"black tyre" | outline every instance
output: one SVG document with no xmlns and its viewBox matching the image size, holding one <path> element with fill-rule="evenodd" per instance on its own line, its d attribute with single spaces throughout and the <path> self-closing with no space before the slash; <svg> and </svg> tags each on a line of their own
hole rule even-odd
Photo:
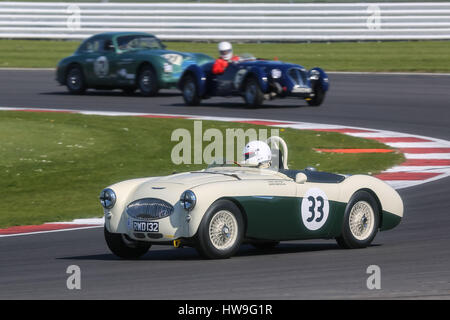
<svg viewBox="0 0 450 320">
<path fill-rule="evenodd" d="M 307 100 L 308 105 L 311 106 L 319 106 L 323 103 L 325 96 L 325 92 L 321 84 L 319 83 L 318 83 L 313 86 L 314 97 L 310 100 Z"/>
<path fill-rule="evenodd" d="M 149 96 L 154 96 L 158 93 L 159 89 L 158 85 L 157 76 L 154 70 L 151 66 L 143 66 L 138 74 L 137 83 L 138 87 L 142 96 L 151 97 Z"/>
<path fill-rule="evenodd" d="M 255 242 L 251 243 L 252 246 L 259 250 L 268 250 L 273 248 L 279 245 L 280 242 L 278 241 L 265 241 L 261 242 Z"/>
<path fill-rule="evenodd" d="M 336 240 L 339 246 L 347 249 L 364 248 L 370 245 L 377 233 L 379 225 L 379 215 L 380 209 L 376 200 L 369 192 L 363 191 L 357 191 L 352 197 L 346 206 L 342 231 L 342 233 Z"/>
<path fill-rule="evenodd" d="M 104 235 L 107 245 L 112 252 L 117 256 L 123 259 L 137 259 L 146 253 L 147 253 L 151 246 L 151 244 L 130 239 L 129 237 L 123 234 L 110 233 L 105 226 L 104 231 Z"/>
<path fill-rule="evenodd" d="M 66 75 L 65 83 L 67 88 L 70 93 L 75 94 L 83 94 L 86 90 L 86 84 L 83 73 L 81 67 L 77 66 L 71 66 Z"/>
<path fill-rule="evenodd" d="M 244 99 L 247 106 L 252 107 L 257 107 L 261 105 L 262 105 L 264 99 L 264 95 L 256 79 L 252 77 L 247 80 L 244 87 Z"/>
<path fill-rule="evenodd" d="M 244 222 L 242 214 L 237 206 L 233 202 L 226 200 L 219 200 L 212 204 L 205 214 L 199 227 L 197 234 L 197 243 L 196 248 L 202 257 L 209 259 L 223 259 L 228 258 L 234 255 L 241 245 L 244 234 Z"/>
<path fill-rule="evenodd" d="M 181 88 L 184 100 L 186 105 L 192 106 L 196 106 L 199 105 L 201 100 L 199 96 L 198 87 L 197 83 L 192 75 L 186 75 L 183 79 Z"/>
</svg>

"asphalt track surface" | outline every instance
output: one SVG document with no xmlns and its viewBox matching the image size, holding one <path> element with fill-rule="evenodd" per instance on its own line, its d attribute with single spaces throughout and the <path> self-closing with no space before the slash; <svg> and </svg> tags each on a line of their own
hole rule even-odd
<svg viewBox="0 0 450 320">
<path fill-rule="evenodd" d="M 111 255 L 104 242 L 102 229 L 94 229 L 0 238 L 0 299 L 112 299 L 269 299 L 402 298 L 427 298 L 450 299 L 450 177 L 433 182 L 400 190 L 405 206 L 405 216 L 400 226 L 393 230 L 379 233 L 370 248 L 355 250 L 340 250 L 334 241 L 302 241 L 287 242 L 268 252 L 259 251 L 249 246 L 243 246 L 236 256 L 227 260 L 206 261 L 199 258 L 195 250 L 189 248 L 177 249 L 167 246 L 154 246 L 140 261 L 122 261 Z M 0 107 L 50 108 L 186 114 L 275 119 L 349 125 L 403 132 L 450 140 L 450 76 L 347 74 L 330 74 L 331 89 L 324 105 L 318 108 L 309 107 L 295 100 L 273 101 L 258 109 L 243 109 L 240 98 L 208 100 L 200 107 L 185 107 L 176 91 L 164 91 L 156 98 L 127 97 L 118 92 L 90 92 L 83 96 L 69 96 L 64 88 L 56 85 L 53 71 L 1 71 L 0 72 Z M 67 290 L 66 285 L 68 265 L 77 265 L 81 268 L 82 290 Z M 366 270 L 369 265 L 378 265 L 381 269 L 381 290 L 367 290 L 366 283 L 368 276 Z"/>
</svg>

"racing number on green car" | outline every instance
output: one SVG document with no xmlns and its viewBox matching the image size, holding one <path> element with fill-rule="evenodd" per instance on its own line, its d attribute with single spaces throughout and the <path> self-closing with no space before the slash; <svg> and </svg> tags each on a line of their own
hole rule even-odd
<svg viewBox="0 0 450 320">
<path fill-rule="evenodd" d="M 314 197 L 309 195 L 308 199 L 311 203 L 311 205 L 309 208 L 309 212 L 311 213 L 311 217 L 307 218 L 307 222 L 312 222 L 314 218 L 316 222 L 321 222 L 324 217 L 324 211 L 323 213 L 324 204 L 324 200 L 322 196 Z M 320 216 L 316 218 L 316 220 L 315 217 L 316 215 L 316 210 L 320 215 Z M 316 209 L 316 201 L 320 203 L 318 207 Z"/>
<path fill-rule="evenodd" d="M 329 203 L 328 198 L 324 191 L 318 188 L 312 188 L 307 190 L 303 198 L 301 205 L 301 214 L 303 223 L 306 228 L 313 231 L 320 229 L 324 225 L 327 220 L 329 211 Z"/>
</svg>

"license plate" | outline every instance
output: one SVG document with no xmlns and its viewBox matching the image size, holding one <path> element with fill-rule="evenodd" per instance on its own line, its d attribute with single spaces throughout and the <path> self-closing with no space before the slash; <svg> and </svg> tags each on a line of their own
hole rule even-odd
<svg viewBox="0 0 450 320">
<path fill-rule="evenodd" d="M 153 222 L 137 221 L 133 221 L 132 227 L 133 225 L 133 230 L 137 232 L 159 232 L 159 222 Z"/>
</svg>

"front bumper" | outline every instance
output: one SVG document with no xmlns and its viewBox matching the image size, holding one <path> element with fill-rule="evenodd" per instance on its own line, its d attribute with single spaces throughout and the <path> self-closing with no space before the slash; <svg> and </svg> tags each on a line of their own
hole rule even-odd
<svg viewBox="0 0 450 320">
<path fill-rule="evenodd" d="M 170 242 L 177 239 L 189 237 L 189 220 L 186 213 L 181 208 L 177 208 L 170 216 L 164 218 L 152 220 L 147 220 L 137 219 L 129 216 L 125 210 L 122 213 L 117 224 L 115 222 L 116 219 L 110 211 L 105 210 L 105 226 L 110 233 L 119 233 L 128 235 L 133 240 L 152 242 Z M 144 223 L 158 223 L 158 229 L 156 232 L 140 231 L 135 231 L 133 227 L 135 222 Z"/>
</svg>

